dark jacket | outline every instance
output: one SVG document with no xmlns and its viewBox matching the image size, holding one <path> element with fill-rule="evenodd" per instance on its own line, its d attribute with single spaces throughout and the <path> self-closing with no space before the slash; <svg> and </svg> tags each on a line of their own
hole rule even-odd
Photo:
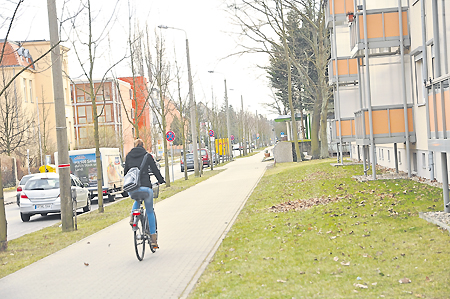
<svg viewBox="0 0 450 299">
<path fill-rule="evenodd" d="M 142 147 L 135 147 L 126 156 L 124 172 L 126 174 L 130 168 L 135 167 L 139 168 L 143 160 L 144 156 L 148 152 Z M 153 158 L 150 154 L 148 154 L 146 162 L 143 169 L 147 169 L 152 171 L 155 176 L 160 184 L 165 183 L 164 179 L 159 171 Z M 150 179 L 149 171 L 140 171 L 140 180 L 141 186 L 152 188 L 152 185 Z"/>
</svg>

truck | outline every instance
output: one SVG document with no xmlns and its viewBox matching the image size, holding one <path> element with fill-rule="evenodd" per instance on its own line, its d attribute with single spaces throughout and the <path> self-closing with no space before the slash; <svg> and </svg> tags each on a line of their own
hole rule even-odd
<svg viewBox="0 0 450 299">
<path fill-rule="evenodd" d="M 127 196 L 127 192 L 123 191 L 123 186 L 124 168 L 119 148 L 100 148 L 100 155 L 102 171 L 102 180 L 103 184 L 102 188 L 103 196 L 107 196 L 109 202 L 114 201 L 117 194 L 121 194 L 123 196 Z M 78 177 L 81 181 L 83 183 L 88 185 L 90 200 L 98 196 L 97 179 L 97 170 L 96 163 L 95 148 L 74 150 L 69 151 L 70 168 L 70 172 Z M 55 151 L 55 164 L 58 165 L 58 153 Z"/>
</svg>

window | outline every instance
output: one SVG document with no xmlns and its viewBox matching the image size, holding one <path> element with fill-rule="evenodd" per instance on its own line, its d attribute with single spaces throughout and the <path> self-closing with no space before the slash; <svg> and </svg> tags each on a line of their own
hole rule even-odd
<svg viewBox="0 0 450 299">
<path fill-rule="evenodd" d="M 87 121 L 88 123 L 92 123 L 93 119 L 92 117 L 93 115 L 92 110 L 92 106 L 86 106 L 86 113 Z"/>
<path fill-rule="evenodd" d="M 86 115 L 86 106 L 79 106 L 78 109 L 78 116 L 81 117 L 85 117 Z"/>
<path fill-rule="evenodd" d="M 87 129 L 85 128 L 79 128 L 79 135 L 80 139 L 85 139 L 87 136 Z"/>
<path fill-rule="evenodd" d="M 103 95 L 97 95 L 96 98 L 96 102 L 103 102 Z"/>
<path fill-rule="evenodd" d="M 77 96 L 77 102 L 79 103 L 83 103 L 85 100 L 84 96 Z"/>
<path fill-rule="evenodd" d="M 387 150 L 387 161 L 390 162 L 390 150 Z"/>
<path fill-rule="evenodd" d="M 426 154 L 424 153 L 422 153 L 422 168 L 425 169 L 426 169 L 426 165 L 427 167 L 426 162 Z"/>
<path fill-rule="evenodd" d="M 423 93 L 424 89 L 423 78 L 423 61 L 424 60 L 420 59 L 415 62 L 415 88 L 416 102 L 417 104 L 421 104 L 425 103 Z"/>
<path fill-rule="evenodd" d="M 417 153 L 413 153 L 413 157 L 412 155 L 413 161 L 413 171 L 416 172 L 417 172 Z"/>
<path fill-rule="evenodd" d="M 111 105 L 105 105 L 105 110 L 106 122 L 111 122 L 112 120 L 112 116 Z"/>
<path fill-rule="evenodd" d="M 381 160 L 384 160 L 384 151 L 385 150 L 381 149 Z"/>
<path fill-rule="evenodd" d="M 86 106 L 80 106 L 77 108 L 78 116 L 78 124 L 86 124 Z"/>
<path fill-rule="evenodd" d="M 399 150 L 398 153 L 398 163 L 401 164 L 402 164 L 401 156 L 401 152 Z"/>
<path fill-rule="evenodd" d="M 24 102 L 27 102 L 27 91 L 26 84 L 26 80 L 27 79 L 23 78 L 23 92 Z"/>
<path fill-rule="evenodd" d="M 32 84 L 32 80 L 29 80 L 29 88 L 30 102 L 33 103 L 33 95 Z"/>
<path fill-rule="evenodd" d="M 130 99 L 133 99 L 133 94 L 132 89 L 129 89 L 129 93 Z"/>
</svg>

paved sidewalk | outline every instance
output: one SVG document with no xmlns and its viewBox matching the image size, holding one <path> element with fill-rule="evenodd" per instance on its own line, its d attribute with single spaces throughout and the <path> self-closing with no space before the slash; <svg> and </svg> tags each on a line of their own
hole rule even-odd
<svg viewBox="0 0 450 299">
<path fill-rule="evenodd" d="M 134 254 L 133 236 L 127 218 L 89 237 L 0 280 L 0 299 L 17 298 L 185 298 L 192 289 L 254 188 L 263 174 L 267 164 L 262 162 L 263 152 L 254 156 L 237 160 L 225 166 L 225 171 L 207 180 L 156 204 L 155 209 L 158 220 L 159 245 L 160 249 L 153 255 L 147 246 L 144 260 L 140 263 Z"/>
</svg>

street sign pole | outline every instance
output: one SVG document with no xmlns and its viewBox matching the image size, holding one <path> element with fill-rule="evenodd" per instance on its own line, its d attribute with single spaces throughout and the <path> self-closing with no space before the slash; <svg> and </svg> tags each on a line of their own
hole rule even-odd
<svg viewBox="0 0 450 299">
<path fill-rule="evenodd" d="M 172 154 L 172 182 L 174 182 L 174 153 L 173 146 L 173 142 L 171 142 Z"/>
</svg>

